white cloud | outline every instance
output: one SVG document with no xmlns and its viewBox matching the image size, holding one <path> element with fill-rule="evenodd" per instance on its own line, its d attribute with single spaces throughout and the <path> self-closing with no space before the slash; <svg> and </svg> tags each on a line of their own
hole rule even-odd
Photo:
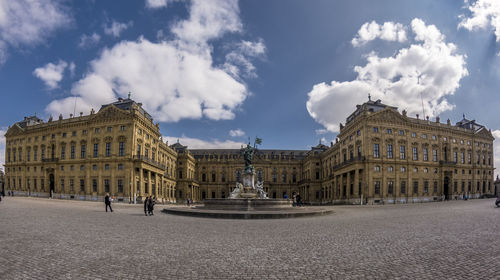
<svg viewBox="0 0 500 280">
<path fill-rule="evenodd" d="M 167 7 L 168 4 L 173 2 L 177 0 L 146 0 L 146 7 L 152 9 L 160 8 L 164 8 Z"/>
<path fill-rule="evenodd" d="M 226 55 L 226 61 L 223 67 L 227 73 L 230 73 L 233 77 L 238 77 L 242 75 L 246 77 L 253 78 L 257 76 L 256 72 L 256 68 L 251 61 L 252 58 L 261 58 L 264 56 L 266 49 L 264 44 L 262 40 L 256 42 L 246 41 L 244 40 L 237 44 L 237 48 Z"/>
<path fill-rule="evenodd" d="M 328 133 L 329 132 L 328 129 L 316 129 L 315 131 L 317 135 L 323 135 Z"/>
<path fill-rule="evenodd" d="M 245 135 L 245 132 L 242 130 L 238 128 L 239 129 L 234 130 L 230 130 L 229 133 L 230 136 L 233 137 L 241 137 Z"/>
<path fill-rule="evenodd" d="M 434 25 L 426 25 L 421 19 L 414 19 L 411 23 L 411 29 L 415 36 L 414 41 L 409 47 L 400 49 L 394 56 L 386 57 L 379 57 L 374 51 L 366 56 L 367 62 L 365 66 L 357 66 L 353 68 L 357 75 L 356 80 L 343 82 L 333 81 L 329 84 L 325 83 L 316 84 L 308 94 L 309 98 L 306 105 L 310 115 L 327 129 L 332 132 L 339 132 L 339 122 L 344 122 L 346 116 L 354 111 L 354 105 L 365 101 L 369 92 L 376 99 L 380 99 L 386 103 L 407 110 L 410 115 L 422 112 L 422 103 L 421 98 L 423 98 L 426 115 L 432 117 L 453 107 L 446 99 L 446 95 L 452 95 L 459 86 L 460 80 L 468 74 L 465 64 L 465 56 L 456 53 L 456 48 L 454 44 L 445 42 L 444 37 Z"/>
<path fill-rule="evenodd" d="M 206 6 L 208 1 L 192 1 L 189 18 L 173 25 L 178 37 L 172 40 L 154 43 L 140 37 L 137 41 L 123 41 L 110 48 L 105 48 L 97 59 L 92 61 L 89 73 L 73 87 L 71 93 L 75 96 L 78 104 L 84 109 L 99 108 L 101 104 L 113 101 L 118 96 L 125 97 L 130 90 L 133 99 L 143 103 L 145 108 L 158 121 L 174 122 L 184 119 L 192 119 L 207 118 L 213 120 L 233 119 L 235 110 L 239 107 L 249 94 L 246 84 L 238 77 L 234 77 L 225 72 L 223 68 L 215 66 L 211 55 L 212 47 L 207 41 L 200 41 L 200 38 L 215 39 L 228 32 L 239 31 L 239 15 L 236 1 L 210 1 L 211 5 Z M 73 106 L 65 107 L 75 101 L 75 97 L 70 97 L 60 100 L 55 100 L 47 106 L 46 111 L 55 115 L 60 113 L 67 114 L 73 112 Z M 194 39 L 186 34 L 199 34 L 199 38 Z M 229 19 L 238 23 L 227 24 Z M 254 50 L 257 54 L 260 50 Z"/>
<path fill-rule="evenodd" d="M 16 1 L 6 0 L 0 0 L 0 62 L 5 61 L 7 48 L 6 46 L 17 47 L 21 45 L 32 46 L 43 42 L 58 29 L 68 25 L 71 21 L 70 17 L 67 13 L 66 8 L 61 5 L 61 1 L 27 0 L 20 0 Z"/>
<path fill-rule="evenodd" d="M 492 130 L 493 137 L 495 137 L 495 139 L 493 143 L 494 155 L 494 166 L 496 167 L 495 174 L 496 175 L 498 175 L 500 171 L 499 171 L 498 167 L 500 166 L 500 130 Z"/>
<path fill-rule="evenodd" d="M 360 46 L 365 44 L 370 41 L 374 40 L 378 38 L 383 40 L 390 41 L 404 42 L 407 40 L 405 27 L 399 23 L 390 22 L 386 22 L 382 25 L 377 24 L 374 20 L 371 22 L 367 22 L 361 26 L 355 38 L 353 38 L 351 42 L 353 46 Z"/>
<path fill-rule="evenodd" d="M 60 60 L 57 64 L 49 63 L 42 67 L 37 68 L 33 71 L 33 75 L 34 75 L 43 81 L 47 87 L 47 88 L 52 90 L 57 88 L 59 83 L 63 77 L 63 73 L 65 69 L 68 65 L 66 61 Z"/>
<path fill-rule="evenodd" d="M 127 23 L 121 23 L 114 20 L 113 20 L 110 25 L 105 25 L 104 28 L 104 33 L 111 36 L 118 37 L 120 36 L 121 32 L 133 26 L 133 22 L 131 21 L 130 21 Z"/>
<path fill-rule="evenodd" d="M 71 77 L 73 77 L 75 72 L 76 66 L 74 62 L 71 62 L 68 67 L 68 68 L 70 72 Z"/>
<path fill-rule="evenodd" d="M 490 26 L 494 30 L 497 42 L 500 42 L 500 1 L 496 0 L 477 0 L 472 4 L 468 3 L 468 8 L 471 14 L 469 17 L 462 15 L 459 17 L 462 19 L 458 26 L 460 28 L 464 28 L 468 30 L 484 29 Z"/>
<path fill-rule="evenodd" d="M 5 128 L 0 128 L 0 166 L 3 170 L 3 167 L 5 163 L 5 136 L 4 136 L 7 131 L 7 129 Z"/>
<path fill-rule="evenodd" d="M 230 140 L 225 140 L 223 141 L 215 139 L 209 141 L 200 139 L 187 137 L 183 135 L 182 137 L 177 137 L 163 136 L 163 140 L 168 142 L 170 146 L 178 141 L 183 145 L 186 146 L 190 149 L 239 149 L 245 143 L 241 142 L 238 142 Z"/>
<path fill-rule="evenodd" d="M 89 48 L 94 46 L 98 44 L 101 38 L 100 34 L 94 33 L 90 35 L 84 34 L 80 37 L 80 41 L 78 45 L 81 48 Z"/>
<path fill-rule="evenodd" d="M 180 21 L 172 27 L 172 31 L 182 42 L 191 45 L 188 47 L 204 46 L 209 40 L 221 37 L 224 34 L 230 32 L 241 32 L 242 28 L 242 24 L 240 20 L 239 13 L 238 1 L 234 0 L 214 0 L 210 1 L 202 0 L 193 0 L 189 11 L 190 15 L 188 20 Z"/>
</svg>

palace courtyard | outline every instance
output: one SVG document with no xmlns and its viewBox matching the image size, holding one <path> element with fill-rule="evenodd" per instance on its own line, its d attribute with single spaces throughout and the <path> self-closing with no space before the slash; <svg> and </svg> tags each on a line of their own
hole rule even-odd
<svg viewBox="0 0 500 280">
<path fill-rule="evenodd" d="M 199 218 L 169 215 L 161 212 L 165 206 L 156 204 L 154 216 L 144 216 L 142 205 L 113 204 L 114 213 L 105 213 L 103 203 L 19 197 L 5 197 L 0 204 L 0 279 L 491 279 L 500 277 L 500 208 L 494 208 L 494 199 L 374 206 L 332 206 L 333 214 L 325 216 L 272 220 L 238 220 Z"/>
</svg>

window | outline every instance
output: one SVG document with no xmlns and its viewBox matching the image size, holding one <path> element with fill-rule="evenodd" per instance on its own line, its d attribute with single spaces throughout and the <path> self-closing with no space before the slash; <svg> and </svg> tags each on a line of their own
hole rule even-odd
<svg viewBox="0 0 500 280">
<path fill-rule="evenodd" d="M 453 143 L 456 143 L 456 139 L 454 137 L 452 140 Z"/>
<path fill-rule="evenodd" d="M 423 159 L 424 161 L 428 161 L 428 150 L 429 149 L 425 148 L 423 150 Z"/>
<path fill-rule="evenodd" d="M 406 172 L 406 168 L 405 167 L 401 167 L 401 173 L 405 173 Z"/>
<path fill-rule="evenodd" d="M 60 180 L 61 184 L 60 182 L 61 190 L 62 191 L 64 191 L 64 187 L 65 181 L 62 177 Z"/>
<path fill-rule="evenodd" d="M 361 146 L 358 146 L 357 149 L 357 156 L 360 157 L 361 157 Z"/>
<path fill-rule="evenodd" d="M 428 193 L 428 181 L 424 181 L 424 193 Z"/>
<path fill-rule="evenodd" d="M 399 135 L 403 136 L 404 134 L 404 130 L 399 130 Z"/>
<path fill-rule="evenodd" d="M 95 133 L 97 133 L 95 134 L 100 133 L 100 128 L 95 128 Z"/>
<path fill-rule="evenodd" d="M 373 131 L 374 133 L 378 133 L 378 127 L 373 127 Z"/>
<path fill-rule="evenodd" d="M 71 159 L 74 159 L 75 157 L 75 152 L 76 148 L 73 144 L 70 149 L 70 155 Z"/>
<path fill-rule="evenodd" d="M 145 148 L 145 153 L 144 154 L 145 158 L 148 158 L 149 154 L 149 149 L 147 148 Z"/>
<path fill-rule="evenodd" d="M 461 152 L 461 163 L 464 164 L 465 162 L 465 153 L 463 152 Z"/>
<path fill-rule="evenodd" d="M 287 178 L 286 174 L 282 174 L 282 182 L 285 183 L 286 183 Z"/>
<path fill-rule="evenodd" d="M 379 153 L 379 144 L 374 144 L 374 156 L 375 158 L 379 158 L 380 154 Z"/>
<path fill-rule="evenodd" d="M 463 180 L 461 183 L 461 192 L 463 193 L 465 190 L 465 183 Z"/>
<path fill-rule="evenodd" d="M 433 161 L 436 162 L 438 161 L 437 152 L 437 151 L 435 148 L 433 151 Z"/>
<path fill-rule="evenodd" d="M 110 192 L 110 183 L 109 179 L 104 179 L 105 192 L 108 193 Z"/>
<path fill-rule="evenodd" d="M 41 150 L 41 159 L 43 160 L 45 157 L 45 147 L 42 147 Z M 14 160 L 15 162 L 15 158 L 14 156 Z"/>
<path fill-rule="evenodd" d="M 105 164 L 105 170 L 109 170 L 110 169 L 110 165 L 109 164 Z"/>
<path fill-rule="evenodd" d="M 401 194 L 405 194 L 406 192 L 406 181 L 401 181 Z"/>
<path fill-rule="evenodd" d="M 111 144 L 110 142 L 106 142 L 106 145 L 105 143 L 106 148 L 105 153 L 106 157 L 110 157 L 111 155 Z"/>
<path fill-rule="evenodd" d="M 74 179 L 70 179 L 69 182 L 70 191 L 73 192 L 74 192 Z"/>
<path fill-rule="evenodd" d="M 400 146 L 400 159 L 403 159 L 404 161 L 405 157 L 405 146 Z"/>
<path fill-rule="evenodd" d="M 84 179 L 80 179 L 80 191 L 83 192 L 85 191 L 85 181 Z"/>
<path fill-rule="evenodd" d="M 124 125 L 120 126 L 120 130 L 123 131 L 127 130 L 126 129 L 126 127 L 127 126 Z"/>
<path fill-rule="evenodd" d="M 38 157 L 38 150 L 36 149 L 34 149 L 34 161 L 37 161 Z"/>
<path fill-rule="evenodd" d="M 85 158 L 86 154 L 86 145 L 81 145 L 81 157 L 82 159 Z"/>
<path fill-rule="evenodd" d="M 61 171 L 64 171 L 64 165 L 61 165 L 60 168 Z"/>
<path fill-rule="evenodd" d="M 63 146 L 65 145 L 61 146 L 61 159 L 65 159 L 65 146 Z"/>
<path fill-rule="evenodd" d="M 182 179 L 183 177 L 183 175 L 182 170 L 179 170 L 179 179 Z"/>
<path fill-rule="evenodd" d="M 122 165 L 121 163 L 117 165 L 118 170 L 123 170 L 123 163 Z"/>
<path fill-rule="evenodd" d="M 388 188 L 387 193 L 389 194 L 393 194 L 393 181 L 388 181 Z"/>
<path fill-rule="evenodd" d="M 424 173 L 428 173 L 428 168 L 424 168 L 423 171 Z"/>
<path fill-rule="evenodd" d="M 412 132 L 411 137 L 415 138 L 416 136 L 417 138 L 417 134 L 414 132 Z"/>
<path fill-rule="evenodd" d="M 436 135 L 432 135 L 432 140 L 436 140 L 437 139 Z"/>
<path fill-rule="evenodd" d="M 97 143 L 95 143 L 94 146 L 93 152 L 93 156 L 94 158 L 98 157 L 99 144 Z"/>
<path fill-rule="evenodd" d="M 418 160 L 418 149 L 417 147 L 413 147 L 412 150 L 413 156 L 413 160 Z"/>
<path fill-rule="evenodd" d="M 427 134 L 422 134 L 422 138 L 424 139 L 427 139 Z"/>
<path fill-rule="evenodd" d="M 73 171 L 74 169 L 74 165 L 70 165 L 70 170 Z"/>
<path fill-rule="evenodd" d="M 454 181 L 454 187 L 453 191 L 456 193 L 458 189 L 458 185 L 457 181 Z"/>
<path fill-rule="evenodd" d="M 139 143 L 137 146 L 137 153 L 136 151 L 138 158 L 141 154 L 141 146 Z"/>
<path fill-rule="evenodd" d="M 120 156 L 124 156 L 124 142 L 119 142 L 119 151 L 118 155 Z"/>
<path fill-rule="evenodd" d="M 27 161 L 29 162 L 30 161 L 30 157 L 31 151 L 29 150 L 27 150 Z"/>
<path fill-rule="evenodd" d="M 447 141 L 447 137 L 443 137 L 443 141 L 446 142 Z"/>
<path fill-rule="evenodd" d="M 413 184 L 413 192 L 414 194 L 418 194 L 418 188 L 419 186 L 418 181 L 414 181 Z"/>
<path fill-rule="evenodd" d="M 374 167 L 374 171 L 376 172 L 380 172 L 380 166 L 376 165 Z"/>
<path fill-rule="evenodd" d="M 92 179 L 92 188 L 93 192 L 97 192 L 97 179 L 93 178 L 95 179 Z"/>
<path fill-rule="evenodd" d="M 107 127 L 107 132 L 112 132 L 112 127 Z"/>
<path fill-rule="evenodd" d="M 357 130 L 357 136 L 360 136 L 361 134 L 360 130 Z"/>
<path fill-rule="evenodd" d="M 117 182 L 118 191 L 119 193 L 123 193 L 123 181 L 122 179 L 118 179 Z"/>
<path fill-rule="evenodd" d="M 386 130 L 387 134 L 392 134 L 392 129 L 388 129 Z"/>
<path fill-rule="evenodd" d="M 380 194 L 380 181 L 375 181 L 374 186 L 374 190 L 375 194 Z"/>
<path fill-rule="evenodd" d="M 388 172 L 393 172 L 393 167 L 391 166 L 388 167 Z"/>
<path fill-rule="evenodd" d="M 236 180 L 237 182 L 241 182 L 241 172 L 242 171 L 238 170 L 236 172 Z M 272 174 L 274 175 L 273 179 L 275 179 L 276 174 Z M 275 180 L 274 181 L 275 183 Z"/>
<path fill-rule="evenodd" d="M 416 167 L 414 167 L 413 172 L 417 173 L 418 172 L 418 168 Z"/>
<path fill-rule="evenodd" d="M 457 156 L 457 152 L 455 152 L 453 153 L 454 163 L 457 163 L 458 161 Z"/>
<path fill-rule="evenodd" d="M 392 144 L 388 144 L 387 147 L 387 157 L 388 159 L 392 159 L 393 157 L 393 153 Z"/>
<path fill-rule="evenodd" d="M 93 165 L 92 166 L 92 170 L 97 170 L 97 165 L 95 164 Z"/>
<path fill-rule="evenodd" d="M 84 165 L 80 165 L 80 171 L 84 171 L 85 170 L 85 166 Z"/>
</svg>

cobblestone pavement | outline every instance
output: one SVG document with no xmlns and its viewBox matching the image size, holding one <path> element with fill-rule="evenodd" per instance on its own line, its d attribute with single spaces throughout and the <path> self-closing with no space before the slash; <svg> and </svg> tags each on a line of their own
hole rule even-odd
<svg viewBox="0 0 500 280">
<path fill-rule="evenodd" d="M 0 204 L 0 279 L 244 279 L 500 279 L 500 208 L 495 208 L 493 199 L 398 205 L 372 206 L 335 206 L 333 215 L 305 218 L 274 220 L 219 220 L 168 215 L 160 212 L 162 205 L 157 205 L 155 217 L 144 217 L 142 205 L 113 204 L 114 213 L 104 213 L 104 203 L 12 197 L 6 197 Z"/>
</svg>

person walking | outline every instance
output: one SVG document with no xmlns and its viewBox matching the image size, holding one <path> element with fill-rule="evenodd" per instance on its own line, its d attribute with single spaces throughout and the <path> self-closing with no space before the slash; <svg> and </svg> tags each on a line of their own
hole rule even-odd
<svg viewBox="0 0 500 280">
<path fill-rule="evenodd" d="M 113 211 L 111 206 L 111 202 L 112 200 L 108 193 L 107 193 L 104 199 L 105 204 L 106 208 L 106 212 L 108 212 L 108 206 L 110 210 L 112 213 Z"/>
<path fill-rule="evenodd" d="M 293 201 L 292 205 L 294 208 L 297 204 L 297 195 L 294 191 L 292 194 Z"/>
<path fill-rule="evenodd" d="M 154 207 L 156 200 L 156 198 L 155 198 L 151 196 L 150 196 L 149 200 L 149 204 L 148 211 L 150 216 L 154 215 Z"/>
<path fill-rule="evenodd" d="M 149 200 L 149 197 L 146 197 L 144 201 L 144 210 L 145 216 L 148 216 Z"/>
</svg>

